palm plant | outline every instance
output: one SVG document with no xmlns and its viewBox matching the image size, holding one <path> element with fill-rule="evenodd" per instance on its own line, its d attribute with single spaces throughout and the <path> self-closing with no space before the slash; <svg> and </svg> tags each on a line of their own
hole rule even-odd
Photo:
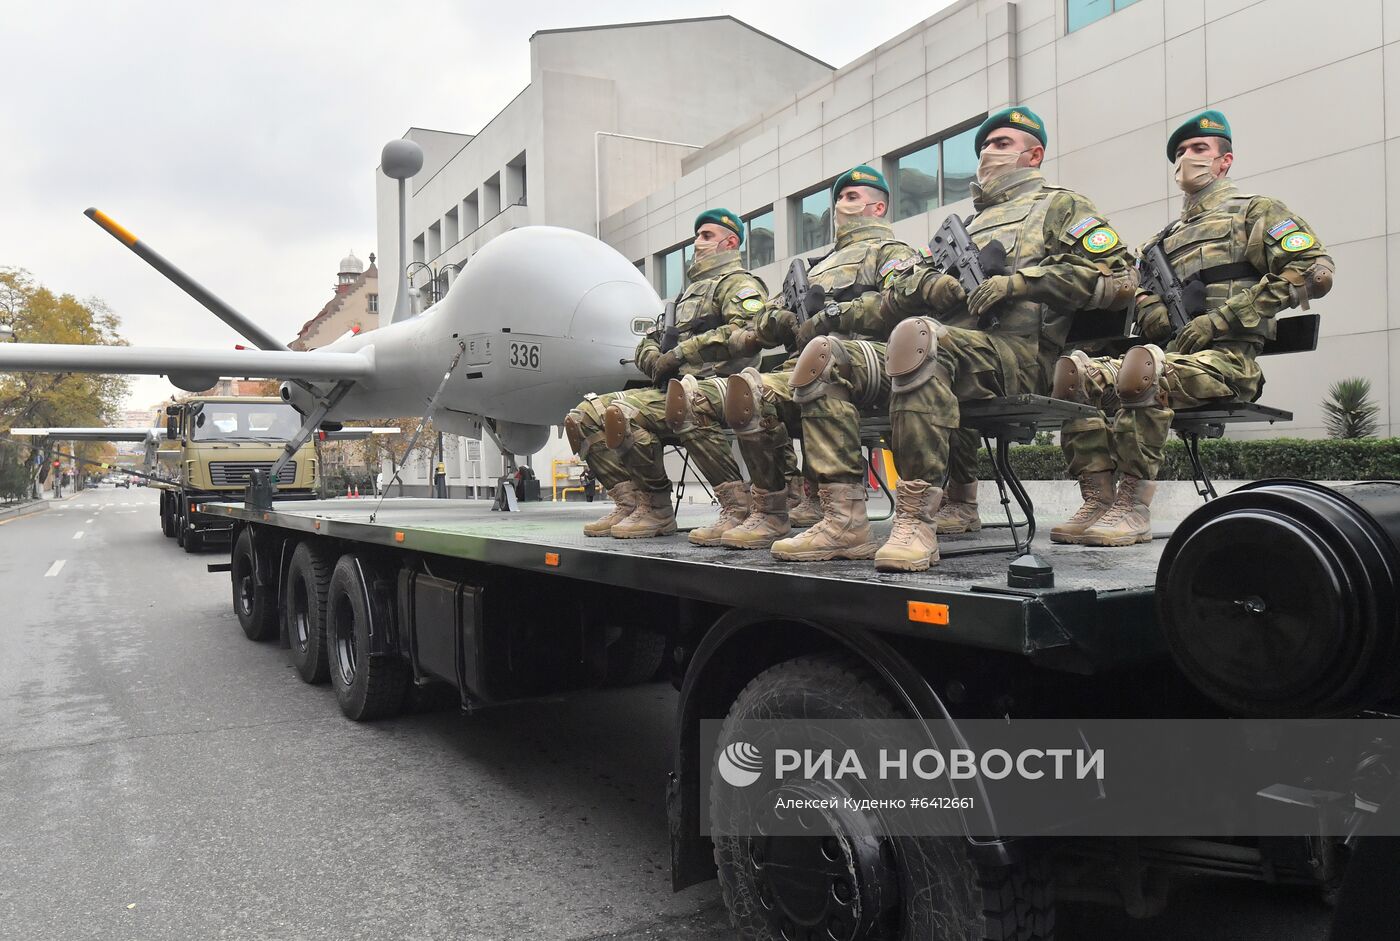
<svg viewBox="0 0 1400 941">
<path fill-rule="evenodd" d="M 1371 385 L 1368 379 L 1358 377 L 1340 380 L 1329 387 L 1328 398 L 1321 403 L 1329 436 L 1338 439 L 1355 439 L 1375 436 L 1378 406 L 1371 401 Z"/>
</svg>

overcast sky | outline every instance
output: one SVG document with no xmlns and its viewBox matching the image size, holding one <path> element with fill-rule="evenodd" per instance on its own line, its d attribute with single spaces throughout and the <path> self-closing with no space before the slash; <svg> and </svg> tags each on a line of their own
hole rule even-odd
<svg viewBox="0 0 1400 941">
<path fill-rule="evenodd" d="M 361 2 L 247 2 L 223 5 L 182 2 L 79 3 L 6 0 L 0 27 L 0 220 L 0 267 L 23 268 L 55 291 L 103 298 L 121 316 L 124 334 L 134 345 L 227 348 L 240 338 L 81 215 L 91 205 L 108 213 L 239 310 L 287 341 L 330 299 L 338 260 L 351 249 L 363 260 L 375 249 L 374 174 L 381 146 L 413 125 L 474 134 L 528 83 L 530 36 L 535 30 L 729 13 L 833 65 L 841 66 L 952 2 L 916 3 L 868 0 L 858 5 L 773 0 L 745 5 L 598 0 L 588 5 L 551 0 L 523 5 L 422 0 L 411 5 Z M 175 391 L 162 379 L 136 380 L 130 407 L 145 407 Z M 718 63 L 695 63 L 701 73 Z"/>
</svg>

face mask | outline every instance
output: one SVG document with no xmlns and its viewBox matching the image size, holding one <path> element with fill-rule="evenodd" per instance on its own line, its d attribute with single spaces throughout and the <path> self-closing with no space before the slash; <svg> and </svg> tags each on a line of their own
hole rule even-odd
<svg viewBox="0 0 1400 941">
<path fill-rule="evenodd" d="M 1193 195 L 1208 186 L 1215 178 L 1213 164 L 1218 157 L 1206 155 L 1192 155 L 1184 152 L 1176 161 L 1175 180 L 1180 189 L 1188 195 Z"/>
<path fill-rule="evenodd" d="M 859 204 L 843 202 L 838 202 L 835 207 L 835 229 L 838 237 L 844 232 L 873 218 L 866 216 L 866 209 L 873 204 L 868 202 Z"/>
<path fill-rule="evenodd" d="M 1016 168 L 1020 158 L 1025 152 L 996 151 L 986 147 L 981 153 L 977 173 L 977 180 L 980 186 L 985 187 L 997 178 Z"/>
<path fill-rule="evenodd" d="M 718 251 L 719 242 L 714 240 L 704 241 L 697 240 L 694 244 L 693 249 L 693 260 L 697 262 L 714 254 Z"/>
</svg>

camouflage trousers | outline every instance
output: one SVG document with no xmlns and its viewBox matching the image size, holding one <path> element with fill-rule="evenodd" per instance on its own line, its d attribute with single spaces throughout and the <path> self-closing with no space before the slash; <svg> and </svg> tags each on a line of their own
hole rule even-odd
<svg viewBox="0 0 1400 941">
<path fill-rule="evenodd" d="M 587 464 L 602 487 L 609 490 L 631 478 L 619 455 L 607 447 L 604 440 L 603 412 L 608 405 L 624 396 L 626 392 L 613 392 L 587 397 L 571 413 L 578 418 L 584 442 L 579 449 L 579 457 Z"/>
<path fill-rule="evenodd" d="M 788 424 L 778 416 L 778 403 L 783 395 L 791 407 L 790 372 L 763 373 L 764 391 L 761 416 L 762 431 L 756 435 L 738 437 L 739 448 L 751 482 L 762 489 L 772 491 L 785 489 L 788 480 L 798 475 L 798 465 Z M 719 429 L 727 426 L 724 417 L 724 383 L 733 379 L 708 379 L 699 381 L 697 392 L 690 400 L 698 431 L 703 430 L 723 437 Z M 776 380 L 770 385 L 770 376 Z M 774 390 L 770 400 L 769 389 Z"/>
<path fill-rule="evenodd" d="M 668 489 L 671 483 L 664 461 L 664 445 L 671 444 L 685 447 L 696 468 L 712 486 L 743 478 L 732 454 L 729 443 L 717 424 L 703 425 L 699 423 L 688 432 L 677 434 L 665 422 L 666 393 L 653 387 L 624 391 L 611 404 L 619 404 L 628 416 L 632 431 L 632 443 L 618 449 L 618 454 L 629 478 L 644 490 L 654 492 Z"/>
<path fill-rule="evenodd" d="M 960 402 L 997 397 L 1021 392 L 1044 391 L 1044 371 L 1038 359 L 1038 345 L 1035 339 L 991 334 L 977 330 L 949 327 L 939 346 L 939 358 L 948 371 L 948 381 L 936 374 L 920 386 L 890 395 L 891 444 L 897 471 L 902 479 L 919 479 L 941 488 L 946 480 L 967 484 L 977 479 L 976 463 L 979 437 L 975 431 L 960 427 Z"/>
<path fill-rule="evenodd" d="M 849 364 L 845 374 L 834 373 L 830 381 L 844 391 L 846 395 L 823 394 L 798 406 L 793 401 L 791 405 L 799 410 L 806 472 L 818 483 L 863 483 L 866 471 L 859 426 L 863 411 L 883 413 L 889 402 L 890 383 L 885 368 L 886 344 L 882 342 L 839 340 Z M 789 399 L 791 373 L 786 373 Z"/>
<path fill-rule="evenodd" d="M 1119 400 L 1114 381 L 1122 361 L 1118 358 L 1100 358 L 1092 361 L 1098 368 L 1082 372 L 1088 403 L 1115 415 L 1111 427 L 1103 416 L 1065 423 L 1061 429 L 1062 446 L 1071 476 L 1111 470 L 1143 479 L 1154 480 L 1160 468 L 1175 409 L 1192 407 L 1219 400 L 1255 401 L 1263 387 L 1263 377 L 1249 345 L 1236 348 L 1215 347 L 1191 354 L 1167 353 L 1165 375 L 1156 403 L 1143 407 L 1124 408 Z"/>
</svg>

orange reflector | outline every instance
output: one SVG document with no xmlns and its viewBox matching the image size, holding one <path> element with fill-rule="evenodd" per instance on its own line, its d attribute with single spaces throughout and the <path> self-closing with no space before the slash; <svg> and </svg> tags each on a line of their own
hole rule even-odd
<svg viewBox="0 0 1400 941">
<path fill-rule="evenodd" d="M 269 521 L 270 519 L 270 513 L 265 512 L 263 515 L 263 520 L 265 521 Z"/>
<path fill-rule="evenodd" d="M 320 521 L 314 521 L 313 525 L 314 529 L 319 530 L 321 524 Z"/>
<path fill-rule="evenodd" d="M 394 535 L 395 542 L 400 543 L 404 542 L 405 538 L 405 533 L 400 531 L 396 531 Z"/>
<path fill-rule="evenodd" d="M 132 245 L 138 240 L 135 235 L 99 210 L 93 208 L 90 212 L 91 218 L 110 233 L 128 246 Z"/>
<path fill-rule="evenodd" d="M 949 623 L 949 610 L 948 605 L 924 602 L 908 601 L 908 618 L 911 622 L 926 623 L 946 627 Z"/>
<path fill-rule="evenodd" d="M 545 553 L 545 564 L 548 566 L 557 567 L 560 563 L 560 559 L 558 553 Z"/>
</svg>

